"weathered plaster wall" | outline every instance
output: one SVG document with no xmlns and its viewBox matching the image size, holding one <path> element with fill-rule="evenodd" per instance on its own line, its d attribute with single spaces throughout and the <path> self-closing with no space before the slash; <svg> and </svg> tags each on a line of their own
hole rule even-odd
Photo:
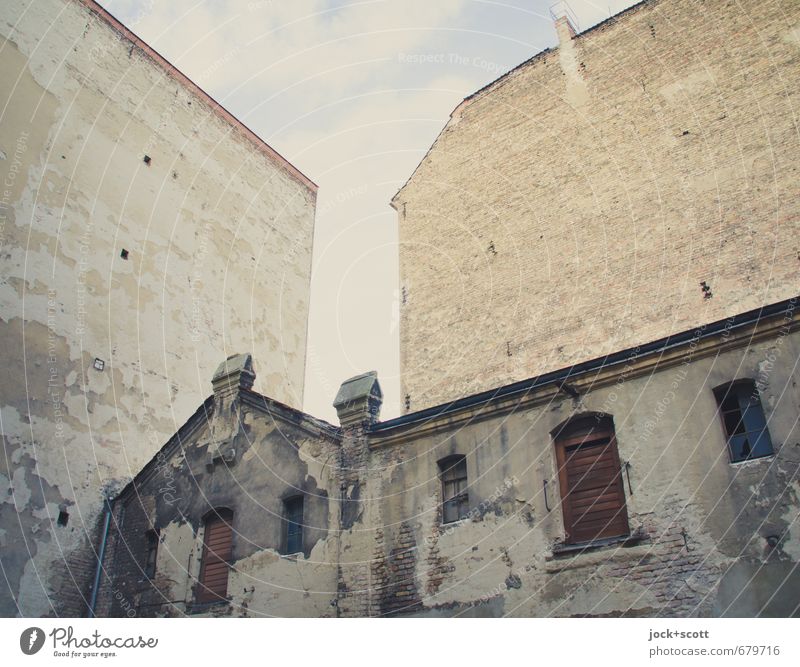
<svg viewBox="0 0 800 667">
<path fill-rule="evenodd" d="M 349 425 L 338 429 L 245 389 L 224 393 L 215 381 L 215 392 L 115 502 L 115 525 L 105 566 L 111 575 L 101 591 L 99 614 L 121 616 L 204 614 L 224 616 L 709 616 L 797 616 L 800 585 L 800 434 L 798 430 L 800 317 L 795 298 L 782 311 L 758 319 L 731 319 L 710 330 L 703 326 L 682 341 L 631 353 L 620 360 L 569 376 L 574 399 L 553 380 L 437 414 L 435 410 L 377 424 L 366 398 L 381 392 L 367 382 L 351 405 L 363 408 L 360 422 L 348 405 L 338 407 Z M 563 552 L 564 530 L 552 432 L 574 415 L 612 414 L 620 460 L 631 465 L 623 479 L 631 539 L 580 552 Z M 744 377 L 757 383 L 774 450 L 773 456 L 732 465 L 712 389 Z M 234 509 L 234 540 L 227 601 L 205 608 L 193 603 L 202 541 L 202 519 L 211 507 Z M 443 526 L 438 461 L 454 454 L 467 457 L 469 517 Z M 301 489 L 307 498 L 305 550 L 296 560 L 279 554 L 281 500 Z M 147 551 L 145 532 L 153 527 L 161 531 L 156 577 L 151 583 L 142 575 Z M 209 456 L 232 447 L 236 456 L 208 471 Z"/>
<path fill-rule="evenodd" d="M 262 364 L 258 389 L 292 406 L 302 405 L 315 187 L 139 42 L 99 18 L 83 1 L 40 0 L 0 3 L 0 110 L 1 253 L 0 306 L 0 409 L 4 454 L 0 466 L 0 549 L 5 579 L 0 589 L 0 615 L 81 614 L 84 608 L 85 576 L 92 563 L 77 553 L 68 574 L 53 569 L 94 536 L 103 489 L 131 478 L 191 413 L 207 393 L 205 385 L 217 362 L 232 349 L 253 349 Z M 54 525 L 60 507 L 71 514 L 66 528 Z M 103 372 L 91 368 L 95 357 L 105 360 Z"/>
<path fill-rule="evenodd" d="M 371 500 L 370 517 L 342 537 L 342 570 L 353 613 L 490 616 L 657 615 L 796 616 L 800 586 L 798 513 L 800 509 L 800 433 L 797 426 L 800 376 L 794 363 L 800 353 L 800 334 L 775 327 L 741 334 L 735 348 L 722 334 L 714 344 L 694 342 L 661 357 L 660 363 L 633 358 L 621 368 L 578 376 L 573 384 L 581 396 L 574 400 L 550 384 L 525 398 L 457 412 L 410 426 L 380 429 L 369 436 L 370 456 L 360 495 Z M 617 545 L 573 556 L 553 556 L 553 545 L 564 537 L 552 431 L 566 419 L 588 411 L 613 414 L 620 459 L 630 462 L 630 483 L 624 481 L 631 530 L 647 538 L 634 546 Z M 712 388 L 740 377 L 760 382 L 762 402 L 775 451 L 774 457 L 731 465 Z M 467 456 L 470 519 L 442 526 L 437 461 L 453 453 Z M 357 599 L 368 580 L 370 600 Z M 779 536 L 777 547 L 769 548 L 769 536 Z M 544 481 L 549 485 L 545 504 Z"/>
<path fill-rule="evenodd" d="M 115 616 L 178 616 L 186 614 L 237 616 L 334 616 L 337 591 L 338 478 L 339 450 L 337 429 L 253 393 L 244 392 L 229 402 L 216 396 L 205 404 L 116 503 L 121 529 L 114 538 L 106 564 L 112 576 L 101 589 L 99 614 Z M 222 507 L 233 510 L 233 557 L 228 582 L 229 604 L 198 606 L 194 602 L 203 544 L 203 517 L 212 509 Z M 283 497 L 304 494 L 304 553 L 290 556 L 281 555 Z M 219 462 L 209 470 L 209 457 L 216 440 L 213 431 L 218 418 L 227 423 L 241 423 L 240 433 L 230 441 L 237 452 L 230 464 Z M 153 529 L 160 531 L 155 578 L 151 581 L 143 574 L 147 550 L 146 531 Z"/>
<path fill-rule="evenodd" d="M 402 393 L 413 411 L 631 346 L 792 296 L 797 292 L 800 140 L 795 122 L 800 72 L 800 4 L 789 0 L 765 3 L 755 0 L 649 0 L 556 49 L 542 53 L 460 105 L 420 166 L 393 202 L 398 211 L 400 241 Z"/>
</svg>

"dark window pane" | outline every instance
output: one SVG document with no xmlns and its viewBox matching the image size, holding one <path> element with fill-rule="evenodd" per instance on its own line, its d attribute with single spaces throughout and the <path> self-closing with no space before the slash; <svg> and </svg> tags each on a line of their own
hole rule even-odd
<svg viewBox="0 0 800 667">
<path fill-rule="evenodd" d="M 442 486 L 442 519 L 444 523 L 450 523 L 466 517 L 469 512 L 468 506 L 466 461 L 465 457 L 449 458 L 439 462 L 441 474 Z"/>
<path fill-rule="evenodd" d="M 754 381 L 741 381 L 715 390 L 728 443 L 732 463 L 768 455 L 773 452 L 765 418 Z"/>
<path fill-rule="evenodd" d="M 766 422 L 760 404 L 750 399 L 743 399 L 742 403 L 743 409 L 743 420 L 744 430 L 749 433 L 760 433 L 766 429 Z"/>
<path fill-rule="evenodd" d="M 740 435 L 735 435 L 729 438 L 729 444 L 731 455 L 731 460 L 734 462 L 745 460 L 750 457 L 751 448 L 747 437 L 744 433 Z"/>
<path fill-rule="evenodd" d="M 458 504 L 454 501 L 445 501 L 443 505 L 443 519 L 444 523 L 448 523 L 453 522 L 459 520 L 459 509 Z"/>
<path fill-rule="evenodd" d="M 745 431 L 744 424 L 740 410 L 738 408 L 734 411 L 722 413 L 726 431 L 730 435 L 746 432 Z"/>
<path fill-rule="evenodd" d="M 285 546 L 284 551 L 288 554 L 296 553 L 303 551 L 303 497 L 290 498 L 284 502 L 285 530 L 284 542 Z"/>
<path fill-rule="evenodd" d="M 753 442 L 752 449 L 750 455 L 751 458 L 755 458 L 769 455 L 773 453 L 773 449 L 768 431 L 765 427 L 761 432 L 752 436 Z"/>
<path fill-rule="evenodd" d="M 158 537 L 156 531 L 149 531 L 146 533 L 147 547 L 146 561 L 145 563 L 144 574 L 149 578 L 155 577 L 157 553 Z"/>
</svg>

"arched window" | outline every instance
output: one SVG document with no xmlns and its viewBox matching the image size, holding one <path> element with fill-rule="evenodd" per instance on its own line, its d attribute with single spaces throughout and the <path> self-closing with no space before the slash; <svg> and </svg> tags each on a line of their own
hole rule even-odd
<svg viewBox="0 0 800 667">
<path fill-rule="evenodd" d="M 566 540 L 569 545 L 628 535 L 629 529 L 624 490 L 612 418 L 599 415 L 588 415 L 567 422 L 553 432 L 555 443 Z"/>
<path fill-rule="evenodd" d="M 753 380 L 747 379 L 727 383 L 713 390 L 719 406 L 719 411 L 728 446 L 731 462 L 739 462 L 771 455 L 773 449 L 757 388 Z"/>
<path fill-rule="evenodd" d="M 459 455 L 454 455 L 438 461 L 442 486 L 442 523 L 451 523 L 467 517 L 469 512 L 469 506 L 467 486 L 467 478 L 466 457 Z"/>
<path fill-rule="evenodd" d="M 232 555 L 232 524 L 233 514 L 229 509 L 221 508 L 210 512 L 205 519 L 204 540 L 197 597 L 197 602 L 208 602 L 226 599 L 229 568 Z"/>
</svg>

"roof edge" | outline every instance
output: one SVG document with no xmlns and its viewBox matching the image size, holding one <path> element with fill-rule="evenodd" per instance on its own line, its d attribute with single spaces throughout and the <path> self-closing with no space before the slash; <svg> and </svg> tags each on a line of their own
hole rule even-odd
<svg viewBox="0 0 800 667">
<path fill-rule="evenodd" d="M 315 194 L 319 187 L 287 159 L 269 145 L 258 135 L 217 101 L 208 93 L 98 3 L 94 0 L 71 0 L 81 6 L 102 21 L 121 37 L 137 48 L 166 74 L 209 105 L 216 116 L 230 125 L 253 144 L 256 148 L 294 180 Z"/>
<path fill-rule="evenodd" d="M 394 429 L 445 416 L 476 405 L 486 405 L 498 400 L 525 393 L 548 384 L 565 381 L 581 374 L 598 370 L 655 354 L 659 354 L 671 347 L 689 344 L 694 340 L 702 340 L 770 319 L 789 312 L 796 317 L 800 314 L 794 312 L 799 309 L 800 294 L 789 298 L 720 320 L 709 323 L 701 323 L 689 329 L 642 344 L 528 378 L 459 398 L 452 401 L 436 405 L 389 420 L 372 425 L 369 432 L 378 435 Z"/>
<path fill-rule="evenodd" d="M 391 199 L 389 204 L 398 211 L 396 204 L 402 191 L 407 187 L 445 130 L 450 124 L 457 112 L 473 100 L 501 83 L 508 77 L 525 67 L 532 64 L 538 59 L 556 51 L 560 47 L 556 44 L 540 51 L 462 99 L 451 112 L 446 123 L 408 178 Z M 658 3 L 662 0 L 642 0 L 634 4 L 574 35 L 573 40 L 579 39 L 594 31 L 602 29 L 616 22 L 625 15 L 637 11 L 647 5 Z"/>
</svg>

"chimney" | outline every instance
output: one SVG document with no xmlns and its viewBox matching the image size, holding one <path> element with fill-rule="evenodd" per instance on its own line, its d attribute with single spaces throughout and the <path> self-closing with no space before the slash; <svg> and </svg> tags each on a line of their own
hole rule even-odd
<svg viewBox="0 0 800 667">
<path fill-rule="evenodd" d="M 341 427 L 367 426 L 378 422 L 383 395 L 377 377 L 377 371 L 371 371 L 346 380 L 341 386 L 332 405 L 336 408 Z"/>
<path fill-rule="evenodd" d="M 550 7 L 550 13 L 553 18 L 560 45 L 562 46 L 567 43 L 575 37 L 578 31 L 577 26 L 577 21 L 574 13 L 566 2 L 562 1 L 556 3 Z"/>
</svg>

